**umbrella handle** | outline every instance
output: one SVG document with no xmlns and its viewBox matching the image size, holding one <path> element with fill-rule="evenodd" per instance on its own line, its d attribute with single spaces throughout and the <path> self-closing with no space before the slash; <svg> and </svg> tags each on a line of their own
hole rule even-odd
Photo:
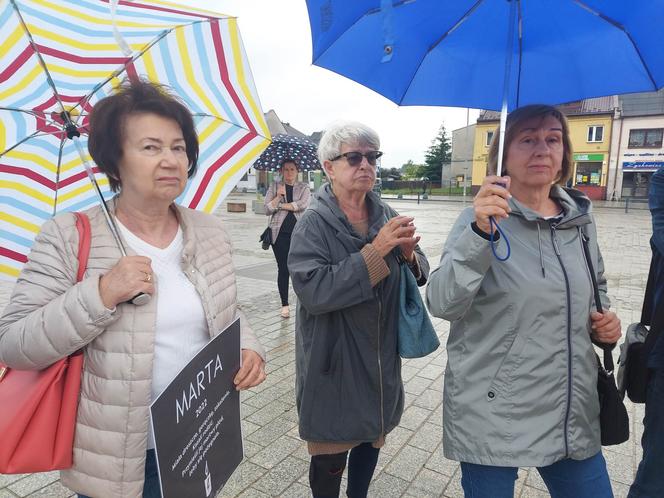
<svg viewBox="0 0 664 498">
<path fill-rule="evenodd" d="M 149 303 L 151 299 L 151 295 L 144 293 L 139 293 L 139 294 L 132 298 L 129 302 L 137 306 L 141 306 Z"/>
</svg>

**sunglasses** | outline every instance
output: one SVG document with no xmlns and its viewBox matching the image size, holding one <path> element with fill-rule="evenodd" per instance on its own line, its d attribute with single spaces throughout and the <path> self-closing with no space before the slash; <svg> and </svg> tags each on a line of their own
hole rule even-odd
<svg viewBox="0 0 664 498">
<path fill-rule="evenodd" d="M 355 167 L 359 166 L 361 163 L 363 158 L 366 158 L 368 163 L 372 166 L 376 165 L 377 161 L 384 153 L 380 151 L 371 151 L 364 154 L 360 152 L 355 151 L 351 151 L 339 155 L 331 159 L 331 161 L 335 161 L 344 158 L 348 161 L 349 165 Z"/>
</svg>

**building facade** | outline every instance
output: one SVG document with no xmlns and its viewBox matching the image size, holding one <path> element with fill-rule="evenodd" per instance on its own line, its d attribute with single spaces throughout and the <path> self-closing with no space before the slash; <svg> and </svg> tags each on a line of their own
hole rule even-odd
<svg viewBox="0 0 664 498">
<path fill-rule="evenodd" d="M 615 153 L 611 163 L 610 181 L 611 187 L 607 198 L 615 200 L 627 198 L 647 198 L 651 175 L 664 165 L 664 149 L 663 145 L 664 129 L 664 89 L 657 92 L 650 92 L 620 96 L 620 108 L 613 125 L 615 132 L 614 147 Z"/>
<path fill-rule="evenodd" d="M 568 185 L 583 191 L 592 199 L 606 199 L 609 186 L 609 159 L 611 155 L 611 141 L 614 114 L 618 105 L 617 97 L 613 96 L 585 100 L 557 106 L 568 118 L 573 154 L 573 172 Z M 489 148 L 499 122 L 500 113 L 493 111 L 482 111 L 477 122 L 473 155 L 473 168 L 472 191 L 477 192 L 486 174 Z"/>
</svg>

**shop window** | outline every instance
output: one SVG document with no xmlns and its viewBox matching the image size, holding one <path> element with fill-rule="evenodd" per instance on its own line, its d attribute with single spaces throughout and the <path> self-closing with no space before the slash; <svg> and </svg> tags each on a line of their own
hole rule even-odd
<svg viewBox="0 0 664 498">
<path fill-rule="evenodd" d="M 601 186 L 601 180 L 602 162 L 584 162 L 582 163 L 577 163 L 575 182 L 576 185 L 595 186 Z"/>
<path fill-rule="evenodd" d="M 587 142 L 603 142 L 603 130 L 604 126 L 599 126 L 596 125 L 588 127 L 588 133 Z"/>
<path fill-rule="evenodd" d="M 663 140 L 664 130 L 663 128 L 656 128 L 652 129 L 636 129 L 630 130 L 628 148 L 661 148 Z"/>
<path fill-rule="evenodd" d="M 491 142 L 493 138 L 494 132 L 492 131 L 488 131 L 486 135 L 486 141 L 485 146 L 487 146 L 487 147 L 491 145 Z"/>
</svg>

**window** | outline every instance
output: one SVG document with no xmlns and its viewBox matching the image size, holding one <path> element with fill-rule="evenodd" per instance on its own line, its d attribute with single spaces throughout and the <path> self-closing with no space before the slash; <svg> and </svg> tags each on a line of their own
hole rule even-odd
<svg viewBox="0 0 664 498">
<path fill-rule="evenodd" d="M 487 147 L 491 145 L 491 142 L 493 138 L 494 132 L 492 131 L 488 131 L 486 135 L 486 142 L 485 144 Z"/>
<path fill-rule="evenodd" d="M 588 127 L 588 135 L 587 142 L 603 142 L 603 126 L 594 125 Z"/>
<path fill-rule="evenodd" d="M 241 177 L 240 181 L 248 181 L 248 172 L 246 173 Z"/>
<path fill-rule="evenodd" d="M 602 162 L 582 162 L 577 164 L 576 177 L 575 185 L 597 186 L 601 186 L 601 180 Z"/>
<path fill-rule="evenodd" d="M 630 130 L 628 148 L 661 148 L 664 134 L 664 129 L 660 128 L 655 129 L 636 129 Z"/>
</svg>

